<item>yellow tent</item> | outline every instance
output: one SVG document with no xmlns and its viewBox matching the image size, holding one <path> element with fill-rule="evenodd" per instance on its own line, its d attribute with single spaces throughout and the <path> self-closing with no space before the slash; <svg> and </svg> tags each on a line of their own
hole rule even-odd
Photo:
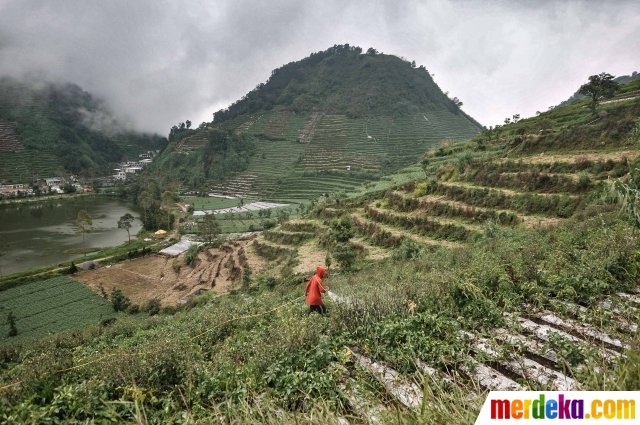
<svg viewBox="0 0 640 425">
<path fill-rule="evenodd" d="M 167 233 L 168 232 L 162 229 L 160 229 L 153 234 L 157 237 L 164 237 Z"/>
</svg>

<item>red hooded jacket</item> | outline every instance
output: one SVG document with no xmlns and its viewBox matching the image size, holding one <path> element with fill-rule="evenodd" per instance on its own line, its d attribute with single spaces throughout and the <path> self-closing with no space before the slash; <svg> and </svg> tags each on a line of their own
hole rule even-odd
<svg viewBox="0 0 640 425">
<path fill-rule="evenodd" d="M 306 296 L 306 303 L 309 305 L 321 305 L 323 304 L 321 296 L 321 293 L 325 293 L 326 291 L 322 284 L 322 279 L 327 269 L 322 266 L 318 266 L 316 270 L 316 274 L 312 277 L 306 286 L 305 292 Z"/>
</svg>

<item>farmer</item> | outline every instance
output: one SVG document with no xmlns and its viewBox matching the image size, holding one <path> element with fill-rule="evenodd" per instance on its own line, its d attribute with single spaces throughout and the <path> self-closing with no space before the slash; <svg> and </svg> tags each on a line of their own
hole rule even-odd
<svg viewBox="0 0 640 425">
<path fill-rule="evenodd" d="M 309 306 L 309 313 L 316 311 L 321 314 L 326 314 L 326 308 L 322 300 L 321 292 L 322 293 L 328 292 L 329 288 L 323 286 L 322 279 L 328 272 L 326 267 L 322 266 L 318 266 L 315 275 L 311 278 L 306 286 L 305 292 L 306 296 L 306 302 Z"/>
</svg>

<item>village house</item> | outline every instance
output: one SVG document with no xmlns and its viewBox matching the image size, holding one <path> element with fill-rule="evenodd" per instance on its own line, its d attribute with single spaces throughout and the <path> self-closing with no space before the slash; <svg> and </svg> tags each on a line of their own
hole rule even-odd
<svg viewBox="0 0 640 425">
<path fill-rule="evenodd" d="M 33 190 L 30 185 L 26 184 L 4 184 L 0 186 L 0 197 L 30 196 L 34 194 Z"/>
<path fill-rule="evenodd" d="M 64 178 L 60 177 L 51 177 L 49 178 L 45 178 L 44 180 L 49 187 L 54 186 L 63 186 L 66 182 Z"/>
</svg>

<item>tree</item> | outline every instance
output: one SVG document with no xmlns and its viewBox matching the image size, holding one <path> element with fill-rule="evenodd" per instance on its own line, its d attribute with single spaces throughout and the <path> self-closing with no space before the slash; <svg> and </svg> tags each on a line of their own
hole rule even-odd
<svg viewBox="0 0 640 425">
<path fill-rule="evenodd" d="M 147 224 L 149 220 L 149 209 L 154 205 L 154 200 L 152 195 L 149 191 L 145 190 L 140 193 L 138 198 L 138 202 L 142 207 L 144 212 L 143 217 L 143 222 L 145 223 L 145 227 L 148 227 Z"/>
<path fill-rule="evenodd" d="M 172 192 L 167 190 L 162 193 L 161 198 L 161 203 L 162 207 L 167 211 L 167 228 L 170 229 L 173 227 L 171 221 L 171 208 L 175 202 L 175 196 Z"/>
<path fill-rule="evenodd" d="M 132 223 L 134 219 L 134 218 L 130 213 L 126 213 L 126 214 L 120 217 L 117 224 L 119 229 L 124 229 L 127 231 L 128 237 L 128 243 L 130 243 L 130 228 L 132 227 Z"/>
<path fill-rule="evenodd" d="M 198 225 L 198 232 L 206 239 L 208 243 L 212 243 L 213 239 L 217 236 L 220 231 L 220 228 L 213 214 L 206 214 L 203 219 Z"/>
<path fill-rule="evenodd" d="M 596 108 L 599 101 L 606 98 L 611 98 L 619 88 L 619 84 L 612 79 L 615 77 L 607 73 L 601 73 L 597 75 L 593 75 L 589 77 L 589 83 L 584 84 L 579 88 L 579 93 L 591 98 L 591 102 L 590 107 L 593 113 L 596 114 Z"/>
<path fill-rule="evenodd" d="M 248 291 L 250 287 L 252 281 L 251 276 L 251 271 L 250 267 L 246 266 L 243 268 L 242 279 L 242 288 L 244 291 Z"/>
<path fill-rule="evenodd" d="M 463 106 L 463 102 L 461 101 L 456 97 L 455 96 L 452 100 L 454 104 L 458 107 L 459 107 Z"/>
<path fill-rule="evenodd" d="M 90 232 L 92 228 L 92 219 L 88 212 L 83 209 L 78 212 L 75 222 L 75 224 L 79 232 L 82 233 L 83 239 L 83 243 L 84 241 L 85 233 Z"/>
<path fill-rule="evenodd" d="M 288 211 L 285 209 L 279 209 L 276 215 L 278 223 L 281 224 L 289 219 L 290 215 Z"/>
<path fill-rule="evenodd" d="M 15 316 L 12 311 L 10 311 L 7 316 L 7 321 L 9 325 L 9 331 L 8 336 L 11 337 L 17 336 L 18 332 L 16 325 L 16 320 Z"/>
</svg>

